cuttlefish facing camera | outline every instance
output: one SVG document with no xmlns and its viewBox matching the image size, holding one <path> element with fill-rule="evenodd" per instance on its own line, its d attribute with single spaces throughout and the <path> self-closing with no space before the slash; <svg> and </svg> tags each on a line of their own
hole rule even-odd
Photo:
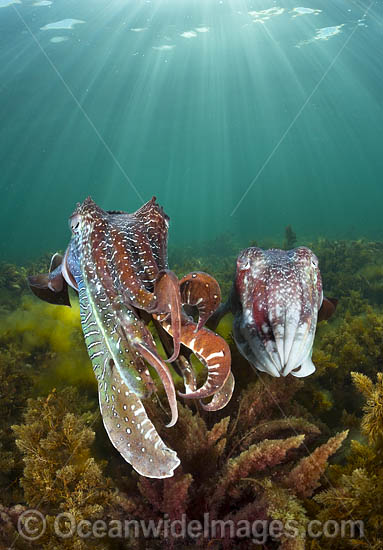
<svg viewBox="0 0 383 550">
<path fill-rule="evenodd" d="M 337 303 L 336 299 L 328 299 L 323 296 L 322 283 L 317 257 L 309 248 L 301 247 L 287 251 L 276 249 L 264 250 L 255 246 L 242 251 L 237 260 L 237 268 L 232 291 L 228 302 L 217 311 L 212 322 L 215 327 L 220 318 L 230 310 L 234 313 L 233 333 L 235 341 L 240 352 L 256 369 L 266 372 L 275 377 L 291 375 L 298 377 L 306 377 L 316 370 L 311 358 L 317 321 L 329 318 L 335 310 Z"/>
</svg>

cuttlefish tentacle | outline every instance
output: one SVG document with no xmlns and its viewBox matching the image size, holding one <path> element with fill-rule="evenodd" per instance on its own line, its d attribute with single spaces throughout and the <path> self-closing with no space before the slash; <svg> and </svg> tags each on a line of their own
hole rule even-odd
<svg viewBox="0 0 383 550">
<path fill-rule="evenodd" d="M 118 347 L 117 351 L 118 355 L 117 367 L 120 372 L 121 377 L 128 386 L 136 392 L 139 397 L 146 398 L 150 396 L 155 390 L 155 385 L 145 362 L 141 356 L 135 349 L 135 341 L 144 339 L 147 330 L 132 310 L 126 311 L 125 305 L 119 304 L 118 306 L 114 303 L 112 307 L 116 314 L 116 323 L 113 329 L 118 339 L 117 341 Z M 137 389 L 135 381 L 139 381 L 139 386 Z M 121 311 L 116 312 L 117 308 Z M 124 315 L 122 311 L 125 311 Z"/>
<path fill-rule="evenodd" d="M 221 300 L 221 294 L 219 284 L 213 277 L 206 273 L 202 272 L 192 272 L 184 276 L 180 281 L 180 288 L 182 303 L 189 305 L 198 307 L 199 319 L 195 331 L 197 332 L 206 322 L 217 309 Z"/>
<path fill-rule="evenodd" d="M 183 316 L 181 326 L 181 343 L 191 350 L 207 369 L 207 378 L 202 387 L 194 391 L 186 393 L 179 393 L 180 397 L 200 399 L 211 396 L 220 390 L 224 385 L 231 372 L 231 356 L 229 347 L 223 338 L 205 328 L 201 328 L 196 334 L 195 330 L 196 324 L 190 320 L 185 316 Z M 162 327 L 171 335 L 171 326 L 167 319 L 161 319 L 161 317 L 155 316 L 160 322 Z"/>
<path fill-rule="evenodd" d="M 145 397 L 149 397 L 157 389 L 145 362 L 141 356 L 134 354 L 134 358 L 130 361 L 132 365 L 133 363 L 138 374 L 142 379 L 146 387 L 147 391 Z"/>
</svg>

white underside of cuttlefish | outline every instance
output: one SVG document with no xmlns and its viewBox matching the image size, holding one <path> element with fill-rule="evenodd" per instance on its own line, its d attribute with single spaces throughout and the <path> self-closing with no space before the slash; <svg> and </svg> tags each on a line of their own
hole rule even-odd
<svg viewBox="0 0 383 550">
<path fill-rule="evenodd" d="M 254 367 L 275 377 L 291 375 L 298 377 L 306 377 L 316 370 L 311 358 L 318 316 L 323 300 L 322 283 L 316 256 L 306 246 L 288 251 L 274 249 L 268 250 L 252 247 L 243 251 L 238 258 L 235 288 L 239 308 L 235 314 L 233 329 L 234 338 L 239 350 Z"/>
</svg>

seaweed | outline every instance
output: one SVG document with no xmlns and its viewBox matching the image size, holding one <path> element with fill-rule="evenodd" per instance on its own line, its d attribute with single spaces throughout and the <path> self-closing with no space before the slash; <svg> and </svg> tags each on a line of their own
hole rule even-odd
<svg viewBox="0 0 383 550">
<path fill-rule="evenodd" d="M 189 406 L 179 404 L 179 421 L 170 431 L 159 425 L 162 435 L 178 452 L 182 462 L 172 479 L 152 480 L 138 476 L 117 454 L 114 459 L 119 465 L 106 475 L 106 462 L 94 459 L 94 429 L 99 413 L 72 388 L 52 392 L 45 398 L 29 399 L 23 423 L 13 426 L 17 446 L 23 457 L 24 467 L 20 482 L 24 495 L 19 511 L 23 506 L 39 510 L 45 517 L 47 528 L 36 544 L 39 549 L 50 550 L 57 548 L 116 548 L 122 541 L 108 535 L 100 539 L 94 536 L 61 538 L 54 530 L 55 519 L 60 512 L 70 514 L 77 522 L 102 520 L 109 524 L 112 520 L 161 522 L 165 518 L 172 522 L 204 521 L 208 513 L 209 530 L 199 542 L 187 533 L 181 537 L 177 529 L 148 540 L 143 532 L 125 542 L 130 549 L 136 544 L 152 548 L 192 548 L 198 544 L 210 544 L 219 539 L 225 547 L 248 548 L 249 536 L 257 540 L 261 537 L 283 549 L 304 549 L 304 531 L 308 518 L 304 501 L 319 485 L 329 457 L 336 451 L 346 436 L 344 432 L 315 447 L 320 435 L 320 429 L 307 418 L 294 416 L 299 408 L 292 398 L 300 386 L 299 381 L 290 381 L 286 384 L 261 378 L 242 391 L 238 406 L 233 406 L 232 414 L 213 421 L 216 416 L 201 411 L 193 412 Z M 293 537 L 283 533 L 279 536 L 254 530 L 237 535 L 244 520 L 259 527 L 266 521 L 294 522 Z M 156 422 L 160 424 L 163 413 L 156 400 L 147 400 L 146 406 Z M 5 528 L 8 539 L 15 523 L 5 510 Z M 64 533 L 67 528 L 64 523 L 61 527 Z M 107 444 L 104 452 L 109 456 Z M 25 540 L 20 540 L 23 549 Z"/>
<path fill-rule="evenodd" d="M 231 335 L 231 315 L 224 317 L 216 330 L 230 343 L 237 389 L 229 405 L 221 411 L 208 414 L 192 402 L 179 403 L 179 422 L 167 430 L 158 394 L 144 403 L 161 436 L 178 454 L 182 462 L 172 479 L 155 480 L 139 477 L 113 448 L 103 429 L 96 400 L 97 390 L 83 341 L 76 298 L 70 308 L 47 305 L 25 296 L 25 267 L 0 264 L 0 383 L 2 388 L 0 406 L 0 486 L 3 491 L 0 509 L 0 547 L 53 549 L 60 548 L 194 548 L 248 548 L 252 537 L 264 548 L 285 550 L 363 547 L 381 548 L 383 509 L 382 501 L 383 389 L 383 367 L 383 288 L 382 284 L 383 244 L 376 242 L 320 239 L 305 243 L 318 255 L 325 293 L 341 299 L 334 319 L 319 324 L 312 358 L 318 372 L 306 380 L 274 379 L 255 373 L 236 348 Z M 52 531 L 53 517 L 61 511 L 70 511 L 77 519 L 137 521 L 144 520 L 204 520 L 204 514 L 217 523 L 215 531 L 199 537 L 179 537 L 172 532 L 147 540 L 143 534 L 124 540 L 111 537 L 61 540 Z M 212 273 L 220 283 L 225 300 L 231 287 L 240 244 L 230 236 L 220 236 L 197 252 L 190 248 L 170 249 L 171 264 L 179 276 L 195 269 Z M 357 529 L 355 537 L 303 540 L 308 520 L 347 520 L 351 518 L 364 521 L 366 540 Z M 21 514 L 29 507 L 38 507 L 48 517 L 48 528 L 44 537 L 33 544 L 17 536 L 17 523 Z M 294 536 L 274 536 L 270 531 L 232 536 L 230 530 L 240 527 L 242 519 L 250 522 L 295 521 Z M 283 247 L 294 247 L 296 237 L 290 225 Z M 33 264 L 29 271 L 45 271 L 48 255 Z M 340 449 L 348 427 L 354 440 Z M 335 464 L 326 470 L 330 456 Z M 76 386 L 80 391 L 64 388 L 69 385 Z"/>
<path fill-rule="evenodd" d="M 361 240 L 353 241 L 339 240 L 320 239 L 305 244 L 313 250 L 318 257 L 320 269 L 326 290 L 338 298 L 349 296 L 352 291 L 360 292 L 364 299 L 371 297 L 369 290 L 370 284 L 368 270 L 364 271 L 368 265 L 383 265 L 383 247 L 382 243 Z"/>
<path fill-rule="evenodd" d="M 7 504 L 12 501 L 17 501 L 20 496 L 20 491 L 15 481 L 22 471 L 21 458 L 14 443 L 14 438 L 10 427 L 12 423 L 16 422 L 20 419 L 28 397 L 32 380 L 31 371 L 31 365 L 27 363 L 28 354 L 12 345 L 5 345 L 1 344 L 2 350 L 0 354 L 0 386 L 1 390 L 0 401 L 0 487 L 3 491 L 2 504 Z"/>
<path fill-rule="evenodd" d="M 296 234 L 293 230 L 291 225 L 287 225 L 285 229 L 285 237 L 283 245 L 283 249 L 285 250 L 289 250 L 295 247 L 297 240 Z"/>
<path fill-rule="evenodd" d="M 317 516 L 320 521 L 335 520 L 339 522 L 352 520 L 358 523 L 354 537 L 347 539 L 337 537 L 330 540 L 320 539 L 321 548 L 344 549 L 352 547 L 357 548 L 381 548 L 383 537 L 383 465 L 382 460 L 383 438 L 383 373 L 378 373 L 375 385 L 370 378 L 362 374 L 353 372 L 352 376 L 353 382 L 358 390 L 365 398 L 364 413 L 361 423 L 361 432 L 366 440 L 353 440 L 347 460 L 344 465 L 338 465 L 330 467 L 330 477 L 332 486 L 318 493 L 314 499 L 318 506 Z"/>
<path fill-rule="evenodd" d="M 140 479 L 138 483 L 138 493 L 131 497 L 129 510 L 133 517 L 158 520 L 166 514 L 170 519 L 182 522 L 183 517 L 203 523 L 207 513 L 210 522 L 215 523 L 216 530 L 204 535 L 203 544 L 208 545 L 219 539 L 226 548 L 248 548 L 249 538 L 243 540 L 235 535 L 245 519 L 251 525 L 278 520 L 284 524 L 294 518 L 296 531 L 293 538 L 283 534 L 273 542 L 281 549 L 304 548 L 303 536 L 308 517 L 303 501 L 319 486 L 329 458 L 337 450 L 348 433 L 341 432 L 318 447 L 312 447 L 321 430 L 306 418 L 294 416 L 299 408 L 292 398 L 300 386 L 299 382 L 292 380 L 271 380 L 262 377 L 242 391 L 237 407 L 232 408 L 230 416 L 225 416 L 213 424 L 213 417 L 201 411 L 193 413 L 188 406 L 179 405 L 179 419 L 173 430 L 165 430 L 161 425 L 157 426 L 162 436 L 177 452 L 181 460 L 181 467 L 176 470 L 174 478 L 163 480 Z M 191 536 L 180 541 L 177 533 L 169 534 L 168 543 L 172 548 L 190 548 L 196 545 Z M 155 404 L 147 402 L 153 421 L 161 414 Z M 272 543 L 273 538 L 271 533 L 257 533 L 264 538 L 264 544 Z M 161 547 L 162 541 L 153 541 L 153 548 Z"/>
<path fill-rule="evenodd" d="M 85 389 L 94 389 L 95 381 L 93 373 L 83 367 L 88 364 L 88 357 L 84 343 L 80 323 L 79 308 L 77 300 L 72 300 L 72 307 L 56 306 L 35 300 L 26 295 L 21 301 L 20 305 L 10 313 L 0 315 L 0 341 L 5 346 L 12 346 L 14 350 L 20 349 L 24 355 L 26 362 L 33 366 L 34 386 L 35 394 L 45 394 L 49 392 L 52 386 L 62 387 L 69 384 L 75 384 Z"/>
<path fill-rule="evenodd" d="M 69 514 L 78 522 L 82 520 L 93 521 L 107 517 L 117 503 L 118 498 L 112 481 L 103 474 L 103 465 L 94 459 L 91 448 L 95 435 L 92 426 L 95 422 L 97 413 L 86 410 L 88 404 L 81 399 L 75 388 L 67 388 L 59 392 L 53 391 L 45 398 L 29 399 L 23 424 L 12 426 L 16 439 L 16 444 L 23 456 L 24 468 L 20 483 L 23 489 L 25 502 L 30 508 L 37 509 L 45 516 L 47 528 L 38 542 L 39 547 L 48 550 L 56 548 L 74 548 L 74 541 L 70 538 L 66 539 L 56 535 L 54 528 L 55 517 L 61 512 Z M 76 538 L 75 547 L 80 550 L 91 546 L 87 541 Z M 94 539 L 91 548 L 104 548 L 104 541 Z M 66 533 L 64 525 L 61 529 Z"/>
<path fill-rule="evenodd" d="M 27 271 L 25 267 L 5 262 L 0 262 L 0 300 L 2 309 L 9 310 L 15 307 L 15 304 L 19 303 L 21 296 L 27 289 L 26 276 Z"/>
<path fill-rule="evenodd" d="M 320 418 L 329 425 L 336 428 L 344 426 L 343 422 L 348 416 L 360 411 L 362 403 L 361 397 L 355 389 L 351 382 L 351 372 L 356 369 L 368 376 L 373 377 L 378 370 L 383 370 L 383 314 L 369 306 L 365 306 L 363 314 L 353 315 L 348 311 L 344 312 L 343 318 L 333 321 L 321 323 L 314 346 L 313 361 L 317 368 L 316 372 L 306 384 L 300 397 L 302 403 L 307 406 Z"/>
</svg>

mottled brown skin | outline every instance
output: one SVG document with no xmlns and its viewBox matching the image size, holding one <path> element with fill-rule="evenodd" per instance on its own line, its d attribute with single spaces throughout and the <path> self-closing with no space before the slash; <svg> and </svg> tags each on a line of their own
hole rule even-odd
<svg viewBox="0 0 383 550">
<path fill-rule="evenodd" d="M 221 302 L 218 282 L 206 273 L 194 272 L 187 275 L 179 282 L 175 274 L 168 268 L 167 255 L 168 218 L 153 199 L 133 214 L 117 211 L 104 211 L 89 198 L 77 207 L 70 220 L 73 237 L 63 258 L 54 257 L 49 274 L 29 278 L 30 287 L 37 297 L 52 303 L 69 305 L 68 284 L 79 292 L 82 327 L 88 350 L 99 385 L 100 402 L 104 423 L 112 442 L 125 458 L 141 473 L 150 477 L 170 477 L 178 463 L 174 452 L 166 448 L 146 416 L 139 399 L 152 391 L 154 385 L 149 372 L 145 366 L 145 360 L 155 368 L 163 383 L 168 398 L 172 416 L 169 427 L 177 421 L 177 405 L 174 384 L 166 363 L 159 355 L 147 324 L 153 319 L 162 330 L 161 338 L 167 333 L 173 343 L 173 351 L 167 362 L 175 361 L 185 379 L 186 392 L 183 397 L 201 399 L 214 396 L 209 404 L 202 404 L 208 411 L 222 408 L 230 399 L 234 384 L 230 369 L 230 350 L 223 339 L 202 326 Z M 120 417 L 128 405 L 149 430 L 140 432 L 130 423 L 128 430 L 136 435 L 127 444 L 124 440 Z M 192 351 L 206 365 L 208 376 L 204 385 L 197 390 L 194 373 L 188 359 Z M 199 313 L 198 325 L 184 313 L 183 306 L 197 306 Z M 149 460 L 140 454 L 140 437 L 143 449 L 151 449 Z M 100 357 L 105 359 L 104 365 L 100 363 Z M 137 452 L 132 458 L 132 447 Z M 181 343 L 184 353 L 180 356 Z"/>
</svg>

